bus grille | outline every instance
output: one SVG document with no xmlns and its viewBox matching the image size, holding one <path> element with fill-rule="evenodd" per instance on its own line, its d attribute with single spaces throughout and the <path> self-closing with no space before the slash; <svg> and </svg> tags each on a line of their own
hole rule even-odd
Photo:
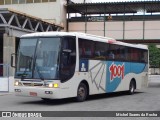
<svg viewBox="0 0 160 120">
<path fill-rule="evenodd" d="M 43 86 L 43 83 L 23 83 L 24 86 Z"/>
</svg>

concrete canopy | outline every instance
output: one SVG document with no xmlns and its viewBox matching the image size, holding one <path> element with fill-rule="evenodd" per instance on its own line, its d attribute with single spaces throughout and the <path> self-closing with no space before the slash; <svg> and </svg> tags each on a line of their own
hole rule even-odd
<svg viewBox="0 0 160 120">
<path fill-rule="evenodd" d="M 0 32 L 4 32 L 4 31 L 9 35 L 19 37 L 24 34 L 29 33 L 36 32 L 59 31 L 63 29 L 63 26 L 58 25 L 53 23 L 48 22 L 36 17 L 20 12 L 11 9 L 5 8 L 6 9 L 2 8 L 4 9 L 0 9 L 0 30 L 3 30 Z"/>
</svg>

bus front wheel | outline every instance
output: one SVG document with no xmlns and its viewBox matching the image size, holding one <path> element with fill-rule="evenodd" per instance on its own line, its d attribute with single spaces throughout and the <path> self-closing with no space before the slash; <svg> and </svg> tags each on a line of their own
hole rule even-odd
<svg viewBox="0 0 160 120">
<path fill-rule="evenodd" d="M 79 102 L 82 102 L 86 100 L 88 91 L 87 88 L 87 87 L 84 83 L 80 83 L 79 87 L 78 87 L 76 100 Z"/>
</svg>

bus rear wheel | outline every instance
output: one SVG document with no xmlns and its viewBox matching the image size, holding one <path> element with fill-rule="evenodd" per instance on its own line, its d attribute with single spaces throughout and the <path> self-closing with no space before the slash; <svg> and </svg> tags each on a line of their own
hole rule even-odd
<svg viewBox="0 0 160 120">
<path fill-rule="evenodd" d="M 134 94 L 135 90 L 135 83 L 132 79 L 129 86 L 129 91 L 128 92 L 130 95 Z"/>
<path fill-rule="evenodd" d="M 82 102 L 86 100 L 88 94 L 88 90 L 86 85 L 84 83 L 80 83 L 79 87 L 78 87 L 76 100 L 79 102 Z"/>
</svg>

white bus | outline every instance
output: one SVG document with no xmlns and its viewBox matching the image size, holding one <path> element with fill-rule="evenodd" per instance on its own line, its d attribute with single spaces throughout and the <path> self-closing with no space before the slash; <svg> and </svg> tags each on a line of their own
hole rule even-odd
<svg viewBox="0 0 160 120">
<path fill-rule="evenodd" d="M 19 96 L 26 96 L 37 97 L 41 98 L 45 100 L 54 99 L 58 99 L 72 97 L 76 97 L 77 101 L 84 101 L 89 95 L 122 91 L 128 91 L 128 93 L 133 94 L 135 89 L 139 89 L 148 85 L 148 50 L 147 46 L 138 44 L 134 45 L 117 41 L 111 38 L 103 37 L 81 33 L 67 32 L 43 32 L 39 33 L 34 33 L 21 36 L 20 42 L 19 49 L 16 56 L 15 75 L 15 94 Z M 13 58 L 11 62 L 13 63 Z"/>
</svg>

